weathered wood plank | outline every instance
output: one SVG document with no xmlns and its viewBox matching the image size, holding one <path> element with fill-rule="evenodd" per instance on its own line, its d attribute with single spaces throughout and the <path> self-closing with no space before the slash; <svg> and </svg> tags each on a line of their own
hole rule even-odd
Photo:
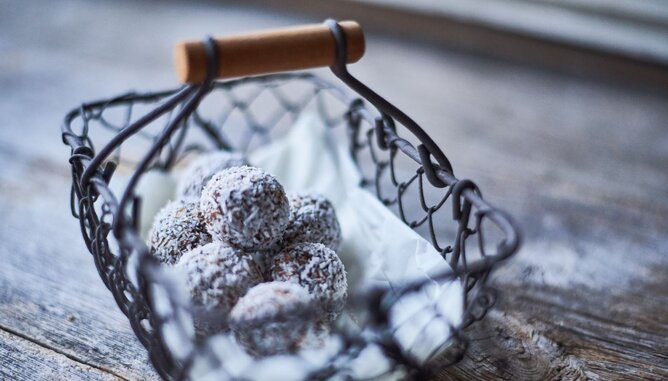
<svg viewBox="0 0 668 381">
<path fill-rule="evenodd" d="M 444 380 L 477 379 L 522 379 L 531 380 L 588 379 L 597 380 L 628 379 L 661 380 L 668 377 L 668 344 L 664 333 L 668 331 L 668 308 L 663 301 L 649 299 L 653 297 L 635 299 L 602 297 L 598 294 L 580 290 L 572 295 L 548 289 L 535 289 L 509 288 L 498 308 L 481 323 L 470 330 L 471 346 L 464 361 L 441 374 L 439 378 Z"/>
<path fill-rule="evenodd" d="M 74 361 L 66 356 L 9 333 L 0 328 L 0 379 L 18 381 L 64 380 L 79 381 L 95 380 L 108 381 L 119 381 L 124 379 L 96 368 Z"/>
<path fill-rule="evenodd" d="M 126 319 L 118 309 L 111 295 L 101 282 L 94 268 L 92 257 L 86 253 L 77 228 L 77 223 L 67 212 L 68 176 L 61 166 L 54 166 L 36 156 L 18 159 L 14 155 L 15 164 L 12 170 L 32 174 L 28 177 L 17 177 L 15 173 L 5 171 L 1 177 L 4 197 L 0 201 L 0 213 L 4 218 L 0 220 L 0 251 L 3 263 L 0 267 L 0 328 L 19 334 L 82 363 L 117 374 L 125 379 L 156 379 L 144 349 L 134 336 Z M 0 161 L 10 161 L 6 147 L 0 148 Z M 21 158 L 21 153 L 11 152 Z"/>
<path fill-rule="evenodd" d="M 665 376 L 667 348 L 661 337 L 666 333 L 668 226 L 668 142 L 665 131 L 668 96 L 479 58 L 370 34 L 367 56 L 351 70 L 425 126 L 451 159 L 458 177 L 476 179 L 486 197 L 517 217 L 525 232 L 525 247 L 497 276 L 496 283 L 505 296 L 498 309 L 470 331 L 473 340 L 466 360 L 441 376 L 445 379 L 604 379 Z M 0 99 L 0 172 L 0 326 L 76 360 L 129 379 L 155 378 L 143 351 L 97 275 L 80 238 L 77 224 L 67 210 L 68 175 L 66 161 L 67 149 L 60 145 L 57 128 L 65 111 L 83 100 L 113 95 L 131 88 L 154 89 L 176 84 L 171 68 L 171 44 L 178 39 L 315 21 L 210 4 L 164 4 L 159 8 L 137 2 L 111 8 L 108 4 L 69 0 L 50 8 L 34 2 L 13 3 L 0 14 L 0 34 L 13 37 L 0 40 L 4 55 L 0 63 L 0 86 L 13 96 Z M 148 32 L 161 37 L 149 40 L 133 38 Z M 107 23 L 94 22 L 103 13 Z M 39 360 L 27 358 L 25 365 Z"/>
</svg>

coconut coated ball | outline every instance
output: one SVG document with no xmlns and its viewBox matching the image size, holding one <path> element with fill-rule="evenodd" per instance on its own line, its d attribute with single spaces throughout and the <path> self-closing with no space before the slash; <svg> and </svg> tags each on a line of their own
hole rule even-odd
<svg viewBox="0 0 668 381">
<path fill-rule="evenodd" d="M 246 158 L 240 152 L 216 151 L 215 152 L 205 153 L 194 160 L 183 172 L 177 185 L 177 194 L 184 198 L 192 198 L 199 199 L 203 189 L 214 175 L 219 172 L 228 168 L 245 165 L 248 164 Z"/>
<path fill-rule="evenodd" d="M 200 201 L 200 208 L 208 231 L 211 235 L 213 240 L 221 240 L 235 247 L 256 250 L 263 250 L 270 249 L 282 236 L 289 219 L 289 203 L 283 188 L 276 178 L 262 169 L 246 166 L 240 166 L 227 169 L 215 175 L 204 188 Z"/>
<path fill-rule="evenodd" d="M 257 285 L 249 290 L 247 294 L 240 299 L 230 313 L 230 323 L 236 339 L 251 354 L 257 356 L 268 356 L 277 354 L 294 352 L 301 348 L 314 335 L 313 331 L 316 326 L 306 311 L 313 303 L 312 298 L 304 288 L 294 283 L 288 282 L 271 282 Z"/>
<path fill-rule="evenodd" d="M 175 264 L 181 257 L 185 253 L 195 248 L 211 242 L 211 236 L 207 231 L 199 209 L 199 203 L 195 201 L 173 201 L 164 206 L 156 215 L 154 219 L 147 243 L 152 254 L 158 258 L 161 262 L 169 264 Z"/>
<path fill-rule="evenodd" d="M 202 315 L 214 315 L 222 321 L 239 299 L 252 287 L 264 281 L 263 275 L 255 263 L 251 255 L 220 242 L 213 242 L 195 249 L 183 255 L 176 267 L 183 275 L 186 287 L 190 293 L 192 304 Z"/>
<path fill-rule="evenodd" d="M 347 280 L 344 265 L 334 251 L 319 243 L 300 243 L 288 247 L 272 258 L 270 270 L 270 278 L 275 281 L 284 281 L 296 283 L 307 289 L 326 314 L 330 321 L 335 319 L 343 308 L 347 297 Z"/>
<path fill-rule="evenodd" d="M 330 201 L 320 194 L 289 194 L 288 198 L 290 205 L 290 214 L 289 221 L 282 240 L 283 246 L 299 243 L 320 243 L 328 247 L 333 250 L 337 251 L 341 241 L 341 229 L 333 206 Z"/>
</svg>

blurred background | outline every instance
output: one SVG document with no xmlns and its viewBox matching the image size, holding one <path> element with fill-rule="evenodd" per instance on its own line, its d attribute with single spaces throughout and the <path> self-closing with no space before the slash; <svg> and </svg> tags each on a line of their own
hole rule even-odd
<svg viewBox="0 0 668 381">
<path fill-rule="evenodd" d="M 496 309 L 470 331 L 470 349 L 462 363 L 440 375 L 441 379 L 660 379 L 668 376 L 668 291 L 668 2 L 657 0 L 433 0 L 141 1 L 0 1 L 0 231 L 0 379 L 150 379 L 156 377 L 130 327 L 98 277 L 68 206 L 70 178 L 67 148 L 61 144 L 60 127 L 65 113 L 84 101 L 108 97 L 131 90 L 157 90 L 178 86 L 172 65 L 172 47 L 178 40 L 319 22 L 328 17 L 358 20 L 367 33 L 366 57 L 350 67 L 351 72 L 411 116 L 430 133 L 450 159 L 458 177 L 475 179 L 487 199 L 516 217 L 525 235 L 521 252 L 496 274 L 495 284 L 502 294 Z M 333 80 L 326 69 L 316 71 Z"/>
</svg>

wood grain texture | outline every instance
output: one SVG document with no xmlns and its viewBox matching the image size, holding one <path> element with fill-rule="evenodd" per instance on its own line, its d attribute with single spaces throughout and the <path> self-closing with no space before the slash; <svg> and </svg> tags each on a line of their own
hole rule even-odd
<svg viewBox="0 0 668 381">
<path fill-rule="evenodd" d="M 59 380 L 82 381 L 86 380 L 119 381 L 124 379 L 92 367 L 87 366 L 41 346 L 0 329 L 0 379 L 18 381 L 50 381 Z"/>
<path fill-rule="evenodd" d="M 16 160 L 14 174 L 5 172 L 13 181 L 3 176 L 3 197 L 0 201 L 0 212 L 4 217 L 0 222 L 0 249 L 3 261 L 0 271 L 0 329 L 25 337 L 58 354 L 128 380 L 155 379 L 144 350 L 134 336 L 125 317 L 121 314 L 108 291 L 100 281 L 94 269 L 92 258 L 87 254 L 71 217 L 62 201 L 67 199 L 68 176 L 61 166 L 54 166 L 34 153 L 28 158 L 0 144 L 0 161 Z M 22 172 L 32 176 L 18 176 Z M 36 189 L 50 196 L 44 197 Z M 81 268 L 90 270 L 81 273 Z"/>
<path fill-rule="evenodd" d="M 497 309 L 470 331 L 471 348 L 463 362 L 439 375 L 436 379 L 592 379 L 666 379 L 668 280 L 668 135 L 666 129 L 668 94 L 520 66 L 370 34 L 365 58 L 350 68 L 352 72 L 413 117 L 436 139 L 452 162 L 458 177 L 475 179 L 486 198 L 516 216 L 526 235 L 523 250 L 496 274 L 495 283 L 503 295 Z M 146 90 L 176 86 L 171 61 L 172 44 L 184 37 L 234 33 L 321 21 L 217 4 L 167 4 L 125 3 L 121 6 L 73 0 L 58 3 L 12 2 L 10 7 L 0 0 L 0 35 L 13 37 L 1 39 L 0 88 L 12 95 L 0 98 L 0 234 L 0 328 L 3 332 L 0 356 L 19 379 L 31 379 L 31 366 L 40 367 L 40 363 L 57 364 L 60 358 L 126 379 L 155 379 L 146 355 L 100 280 L 79 236 L 77 222 L 69 215 L 67 149 L 60 144 L 59 125 L 65 112 L 84 100 L 96 99 L 133 89 Z M 18 357 L 13 352 L 24 340 L 39 347 L 41 356 Z"/>
<path fill-rule="evenodd" d="M 469 351 L 461 363 L 439 375 L 438 380 L 491 379 L 556 380 L 564 379 L 591 380 L 637 379 L 642 380 L 662 380 L 668 378 L 668 343 L 665 338 L 665 333 L 668 329 L 668 310 L 664 300 L 648 298 L 602 298 L 598 295 L 581 292 L 577 295 L 569 295 L 549 288 L 529 291 L 519 288 L 509 288 L 499 306 L 479 325 L 472 328 L 469 333 L 471 340 Z"/>
</svg>

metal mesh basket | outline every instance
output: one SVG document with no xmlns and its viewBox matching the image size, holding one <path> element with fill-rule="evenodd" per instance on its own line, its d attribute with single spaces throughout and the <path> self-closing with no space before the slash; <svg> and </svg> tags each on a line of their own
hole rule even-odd
<svg viewBox="0 0 668 381">
<path fill-rule="evenodd" d="M 363 98 L 354 96 L 333 84 L 311 74 L 278 74 L 216 82 L 210 74 L 204 83 L 159 92 L 129 93 L 112 98 L 83 104 L 66 115 L 63 127 L 63 140 L 71 149 L 72 187 L 71 202 L 72 214 L 79 220 L 84 240 L 102 279 L 148 352 L 155 368 L 164 379 L 185 379 L 191 376 L 194 367 L 224 368 L 225 356 L 211 349 L 210 343 L 188 331 L 188 311 L 170 289 L 174 286 L 139 235 L 141 201 L 136 190 L 139 180 L 150 170 L 169 171 L 193 151 L 255 149 L 283 134 L 304 110 L 313 110 L 335 134 L 346 142 L 350 154 L 363 174 L 362 184 L 409 226 L 427 238 L 453 270 L 433 278 L 441 281 L 456 280 L 462 283 L 464 312 L 461 323 L 452 327 L 450 339 L 435 351 L 426 362 L 417 362 L 397 345 L 388 322 L 388 311 L 394 303 L 406 294 L 420 292 L 426 285 L 425 281 L 410 282 L 390 288 L 373 288 L 351 296 L 347 308 L 363 316 L 359 329 L 338 323 L 332 331 L 342 344 L 323 367 L 309 372 L 308 379 L 322 379 L 345 374 L 345 359 L 352 359 L 371 343 L 378 347 L 391 362 L 388 372 L 401 371 L 406 378 L 422 378 L 459 361 L 466 348 L 466 336 L 463 329 L 483 317 L 495 301 L 495 294 L 487 283 L 490 274 L 500 263 L 519 249 L 519 233 L 512 219 L 505 213 L 486 202 L 473 181 L 456 179 L 448 160 L 428 135 L 407 116 L 349 75 L 345 68 L 345 36 L 336 22 L 328 23 L 337 44 L 337 60 L 332 71 Z M 130 179 L 122 192 L 114 192 L 109 181 L 124 170 Z M 99 140 L 104 145 L 98 152 L 93 146 Z"/>
</svg>

